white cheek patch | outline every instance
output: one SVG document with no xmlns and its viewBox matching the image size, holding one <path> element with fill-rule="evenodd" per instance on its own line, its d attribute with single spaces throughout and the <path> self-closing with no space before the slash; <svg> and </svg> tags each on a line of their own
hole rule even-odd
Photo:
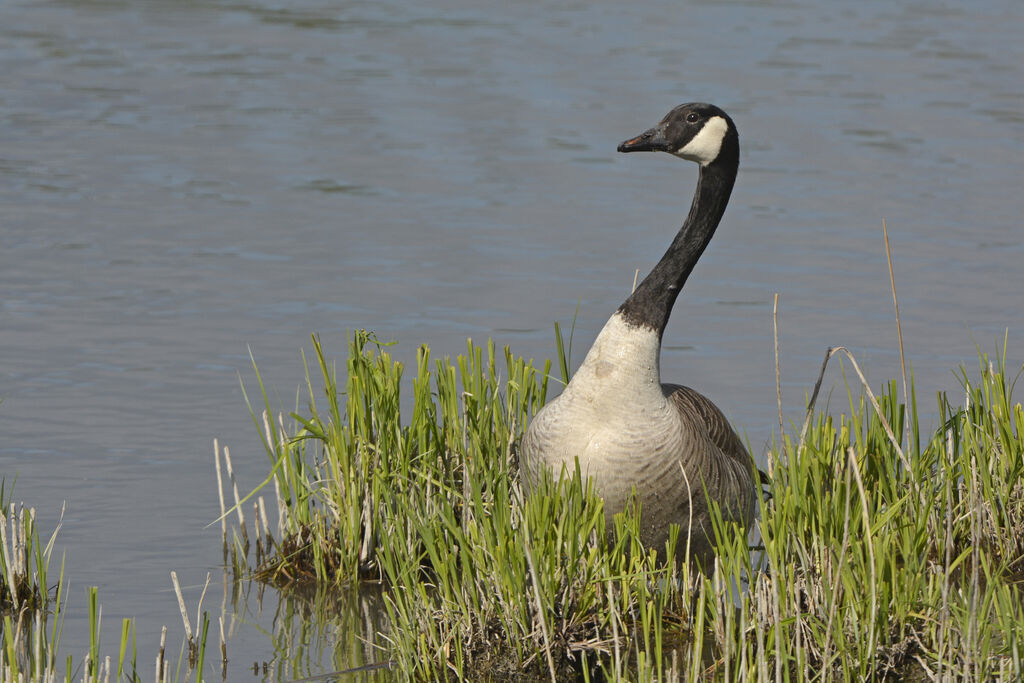
<svg viewBox="0 0 1024 683">
<path fill-rule="evenodd" d="M 728 122 L 720 116 L 714 116 L 708 120 L 698 134 L 682 147 L 675 151 L 675 155 L 688 160 L 697 162 L 703 166 L 712 162 L 719 154 L 723 141 L 728 129 Z"/>
</svg>

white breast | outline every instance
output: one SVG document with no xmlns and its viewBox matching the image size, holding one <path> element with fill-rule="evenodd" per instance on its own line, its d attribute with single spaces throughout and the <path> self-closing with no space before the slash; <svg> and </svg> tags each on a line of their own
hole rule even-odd
<svg viewBox="0 0 1024 683">
<path fill-rule="evenodd" d="M 544 463 L 557 476 L 563 464 L 571 472 L 577 457 L 584 475 L 597 476 L 603 472 L 615 472 L 619 467 L 642 468 L 646 453 L 654 459 L 679 444 L 678 412 L 667 399 L 661 387 L 659 365 L 660 342 L 654 329 L 629 325 L 617 313 L 605 325 L 582 364 L 562 394 L 547 405 L 532 421 L 523 442 L 522 455 L 529 471 Z"/>
</svg>

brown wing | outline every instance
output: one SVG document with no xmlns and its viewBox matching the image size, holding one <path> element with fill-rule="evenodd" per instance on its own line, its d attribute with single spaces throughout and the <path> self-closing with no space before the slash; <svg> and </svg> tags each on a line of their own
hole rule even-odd
<svg viewBox="0 0 1024 683">
<path fill-rule="evenodd" d="M 689 387 L 672 384 L 662 384 L 665 394 L 675 403 L 681 414 L 704 426 L 712 444 L 722 453 L 721 465 L 727 480 L 731 480 L 719 493 L 723 498 L 720 502 L 739 513 L 749 526 L 753 516 L 755 505 L 753 486 L 756 469 L 752 457 L 719 408 L 706 397 Z"/>
<path fill-rule="evenodd" d="M 710 439 L 725 455 L 749 467 L 753 462 L 744 445 L 719 408 L 703 395 L 686 386 L 671 384 L 663 384 L 664 391 L 676 404 L 683 413 L 696 415 L 707 428 Z"/>
</svg>

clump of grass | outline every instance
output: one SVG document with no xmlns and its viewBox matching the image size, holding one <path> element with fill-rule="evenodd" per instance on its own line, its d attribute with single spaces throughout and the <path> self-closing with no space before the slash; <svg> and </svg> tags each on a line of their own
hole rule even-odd
<svg viewBox="0 0 1024 683">
<path fill-rule="evenodd" d="M 5 481 L 0 486 L 0 613 L 16 613 L 24 609 L 36 609 L 47 603 L 47 572 L 59 524 L 47 543 L 42 542 L 35 523 L 35 510 L 8 501 Z"/>
<path fill-rule="evenodd" d="M 576 472 L 544 483 L 525 501 L 518 487 L 514 442 L 545 398 L 549 362 L 542 372 L 520 359 L 469 344 L 467 355 L 430 366 L 427 348 L 418 351 L 410 419 L 401 418 L 402 368 L 368 332 L 353 335 L 343 386 L 314 339 L 322 389 L 307 378 L 308 405 L 285 430 L 284 420 L 258 419 L 270 459 L 280 518 L 275 541 L 263 522 L 258 577 L 281 584 L 344 584 L 368 577 L 385 580 L 386 656 L 399 670 L 419 679 L 486 678 L 665 680 L 684 677 L 726 680 L 858 680 L 908 677 L 1016 680 L 1024 671 L 1024 459 L 1023 408 L 1014 401 L 1003 358 L 983 359 L 978 380 L 965 375 L 963 404 L 938 395 L 939 428 L 922 432 L 912 380 L 902 401 L 893 381 L 879 393 L 850 391 L 849 411 L 836 418 L 809 409 L 806 425 L 782 436 L 769 456 L 770 478 L 760 504 L 760 551 L 752 555 L 746 538 L 733 527 L 718 524 L 718 558 L 705 576 L 658 561 L 673 549 L 644 549 L 636 539 L 637 510 L 617 517 L 612 535 L 606 528 L 600 501 Z"/>
<path fill-rule="evenodd" d="M 62 578 L 57 585 L 57 592 L 52 604 L 5 615 L 0 623 L 0 681 L 79 681 L 86 683 L 115 680 L 136 683 L 147 680 L 163 683 L 182 680 L 200 683 L 204 678 L 204 656 L 207 639 L 208 616 L 203 612 L 203 626 L 195 641 L 196 654 L 186 655 L 186 646 L 193 647 L 189 641 L 183 642 L 176 669 L 172 672 L 172 662 L 165 657 L 165 641 L 162 640 L 155 667 L 147 674 L 139 668 L 134 619 L 126 618 L 121 620 L 120 638 L 116 656 L 105 654 L 101 646 L 102 612 L 97 587 L 90 587 L 87 592 L 89 646 L 79 660 L 69 654 L 61 661 L 58 656 L 66 606 L 66 583 Z"/>
<path fill-rule="evenodd" d="M 467 512 L 462 490 L 473 481 L 469 474 L 494 483 L 509 475 L 514 437 L 545 398 L 547 375 L 506 351 L 501 360 L 492 344 L 485 349 L 471 345 L 467 356 L 437 362 L 434 374 L 428 348 L 418 349 L 416 373 L 412 383 L 412 415 L 406 423 L 401 419 L 402 364 L 392 361 L 385 346 L 365 331 L 353 334 L 344 377 L 340 385 L 335 367 L 327 362 L 318 340 L 314 338 L 315 359 L 325 385 L 315 390 L 307 373 L 308 414 L 293 413 L 291 427 L 269 418 L 270 408 L 265 392 L 263 418 L 257 419 L 271 463 L 278 508 L 277 542 L 263 529 L 263 547 L 274 547 L 256 573 L 266 581 L 285 585 L 313 581 L 343 583 L 362 577 L 382 578 L 379 556 L 380 546 L 401 547 L 409 555 L 421 555 L 424 549 L 413 528 L 416 521 Z M 241 535 L 236 534 L 234 547 L 243 549 L 249 536 L 243 525 Z M 246 501 L 236 501 L 236 510 Z"/>
<path fill-rule="evenodd" d="M 48 569 L 59 524 L 45 545 L 35 522 L 35 509 L 11 502 L 5 481 L 0 487 L 0 612 L 3 616 L 0 626 L 0 679 L 15 680 L 22 675 L 39 678 L 54 674 L 56 664 L 56 652 L 59 642 L 59 625 L 62 620 L 61 601 L 65 588 L 62 565 L 55 587 L 51 588 L 52 578 Z"/>
<path fill-rule="evenodd" d="M 972 383 L 964 373 L 965 403 L 956 409 L 945 395 L 937 396 L 941 425 L 932 436 L 921 436 L 912 381 L 908 405 L 900 402 L 894 381 L 877 398 L 851 397 L 849 413 L 837 419 L 815 413 L 800 436 L 787 436 L 772 457 L 770 500 L 762 505 L 760 527 L 764 548 L 761 566 L 753 568 L 750 589 L 736 602 L 711 599 L 708 621 L 716 626 L 716 648 L 724 654 L 715 669 L 727 679 L 901 679 L 910 675 L 940 680 L 1016 680 L 1024 670 L 1024 608 L 1020 573 L 1024 516 L 1021 477 L 1024 472 L 1024 410 L 1012 401 L 1003 358 L 993 364 L 983 357 L 980 379 Z M 721 569 L 734 575 L 747 566 L 742 552 L 722 554 Z"/>
<path fill-rule="evenodd" d="M 89 647 L 78 662 L 70 655 L 60 662 L 59 653 L 69 588 L 62 563 L 54 583 L 49 565 L 60 523 L 44 546 L 35 522 L 35 510 L 8 502 L 5 487 L 0 486 L 0 602 L 0 681 L 66 681 L 79 680 L 85 683 L 114 680 L 140 681 L 153 680 L 159 683 L 181 679 L 181 668 L 171 677 L 169 662 L 165 662 L 162 644 L 153 678 L 144 677 L 138 669 L 134 621 L 128 618 L 122 620 L 120 642 L 116 658 L 102 654 L 100 639 L 102 612 L 96 586 L 88 589 L 88 615 Z M 195 641 L 200 653 L 184 674 L 184 679 L 202 680 L 202 652 L 205 647 L 206 631 Z"/>
<path fill-rule="evenodd" d="M 0 485 L 0 611 L 0 680 L 9 681 L 26 680 L 57 681 L 59 649 L 67 587 L 63 563 L 54 585 L 48 568 L 59 528 L 60 522 L 47 542 L 43 543 L 35 521 L 35 510 L 9 501 L 5 487 Z M 96 587 L 89 590 L 89 615 L 90 647 L 80 666 L 83 681 L 98 681 L 110 677 L 111 658 L 100 660 L 99 639 L 100 613 Z M 116 670 L 119 677 L 129 663 L 134 671 L 134 648 L 130 662 L 126 661 L 126 639 L 121 647 Z M 64 680 L 71 681 L 73 675 L 72 658 L 67 657 Z M 134 633 L 130 620 L 124 620 L 125 635 Z"/>
</svg>

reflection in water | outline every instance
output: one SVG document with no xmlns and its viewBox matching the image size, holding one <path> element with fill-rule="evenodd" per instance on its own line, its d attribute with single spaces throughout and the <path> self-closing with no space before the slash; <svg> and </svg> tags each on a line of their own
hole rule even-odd
<svg viewBox="0 0 1024 683">
<path fill-rule="evenodd" d="M 377 584 L 363 584 L 356 590 L 325 589 L 280 591 L 254 581 L 234 581 L 227 571 L 223 575 L 224 598 L 221 608 L 227 639 L 228 661 L 221 680 L 237 680 L 248 674 L 261 681 L 392 681 L 399 677 L 381 648 L 387 643 L 389 627 L 385 605 L 386 591 Z M 684 671 L 694 670 L 693 657 L 698 656 L 704 669 L 712 668 L 721 657 L 714 635 L 708 632 L 698 648 L 687 638 L 666 636 L 662 651 L 666 680 L 682 680 Z M 265 654 L 253 661 L 231 658 L 231 640 L 238 632 L 253 630 L 260 632 Z M 546 681 L 546 669 L 537 662 L 534 670 L 518 672 L 504 670 L 501 680 Z M 623 653 L 622 669 L 628 673 L 635 665 L 635 652 L 628 648 Z M 488 666 L 495 667 L 491 659 L 501 662 L 500 652 L 481 656 Z M 600 670 L 591 658 L 591 678 L 600 677 Z M 208 665 L 206 680 L 214 680 Z"/>
<path fill-rule="evenodd" d="M 392 680 L 394 675 L 388 676 L 389 662 L 383 657 L 379 646 L 387 631 L 382 589 L 376 585 L 362 585 L 356 590 L 340 590 L 336 588 L 279 591 L 253 581 L 234 581 L 228 571 L 223 573 L 224 598 L 221 607 L 227 634 L 229 658 L 226 680 L 239 680 L 246 671 L 263 681 L 334 680 L 319 676 L 344 671 L 345 680 L 367 681 Z M 263 656 L 251 661 L 230 660 L 232 637 L 240 631 L 254 628 L 264 636 Z"/>
</svg>

